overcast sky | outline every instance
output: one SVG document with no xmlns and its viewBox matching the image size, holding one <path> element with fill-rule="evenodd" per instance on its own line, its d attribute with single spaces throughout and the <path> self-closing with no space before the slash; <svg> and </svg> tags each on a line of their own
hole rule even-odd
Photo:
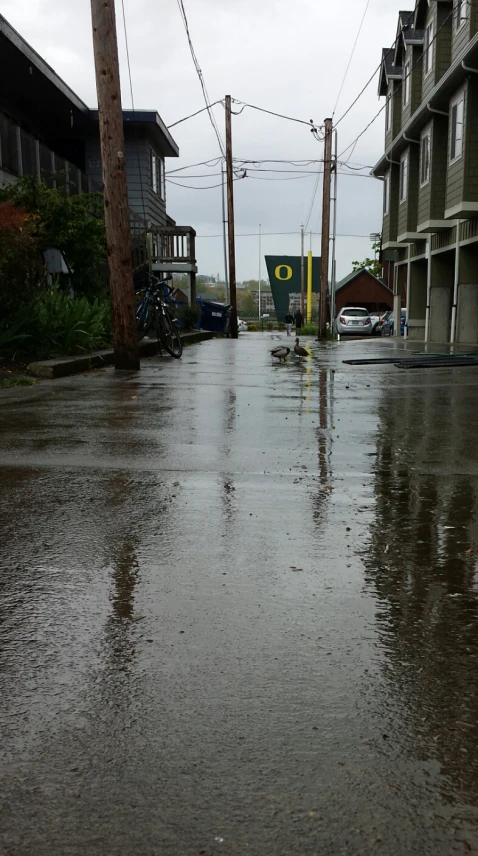
<svg viewBox="0 0 478 856">
<path fill-rule="evenodd" d="M 230 94 L 238 100 L 319 124 L 332 112 L 367 0 L 225 0 L 184 0 L 193 42 L 212 102 Z M 167 126 L 205 105 L 176 0 L 125 0 L 134 94 L 137 108 L 157 109 Z M 314 174 L 299 178 L 285 174 L 251 172 L 249 177 L 235 184 L 238 280 L 257 278 L 259 265 L 258 237 L 238 237 L 243 233 L 258 233 L 259 222 L 265 234 L 262 245 L 264 254 L 300 253 L 300 226 L 307 218 L 316 181 Z M 96 104 L 89 0 L 2 0 L 0 11 L 90 107 Z M 323 145 L 316 142 L 307 127 L 247 109 L 233 121 L 234 157 L 252 160 L 298 160 L 323 158 Z M 339 177 L 338 235 L 361 235 L 366 237 L 338 237 L 337 265 L 339 278 L 350 272 L 352 260 L 371 254 L 368 235 L 381 229 L 382 183 L 353 173 Z M 218 237 L 222 227 L 220 188 L 197 190 L 167 184 L 167 211 L 180 225 L 192 225 L 200 236 L 197 250 L 200 273 L 224 276 L 222 240 Z M 335 116 L 338 120 L 380 63 L 381 48 L 394 42 L 400 4 L 394 0 L 370 0 L 365 22 Z M 218 157 L 219 147 L 206 112 L 171 131 L 180 148 L 180 159 L 167 159 L 167 171 Z M 353 110 L 339 126 L 339 153 L 348 146 L 379 110 L 376 78 Z M 373 166 L 383 149 L 383 113 L 357 145 L 350 163 Z M 218 183 L 218 167 L 201 166 L 179 172 L 184 184 L 200 187 Z M 131 108 L 120 1 L 116 0 L 124 108 Z M 321 188 L 320 184 L 308 227 L 317 233 L 321 219 Z M 214 111 L 222 131 L 225 112 L 220 104 Z M 313 252 L 320 255 L 320 236 L 313 236 Z M 285 164 L 263 164 L 262 168 L 295 169 Z M 207 179 L 184 178 L 208 172 Z"/>
</svg>

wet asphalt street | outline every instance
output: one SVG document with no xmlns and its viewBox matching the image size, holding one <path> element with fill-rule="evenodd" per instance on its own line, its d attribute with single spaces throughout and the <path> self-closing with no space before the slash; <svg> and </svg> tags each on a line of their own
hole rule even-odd
<svg viewBox="0 0 478 856">
<path fill-rule="evenodd" d="M 0 735 L 0 853 L 4 856 L 290 856 L 361 856 L 414 854 L 444 856 L 478 851 L 478 369 L 402 371 L 392 366 L 354 368 L 343 365 L 343 357 L 389 354 L 394 340 L 317 347 L 306 364 L 272 365 L 269 353 L 278 337 L 248 334 L 236 342 L 215 340 L 186 350 L 182 361 L 150 359 L 139 374 L 116 374 L 111 370 L 0 393 Z"/>
</svg>

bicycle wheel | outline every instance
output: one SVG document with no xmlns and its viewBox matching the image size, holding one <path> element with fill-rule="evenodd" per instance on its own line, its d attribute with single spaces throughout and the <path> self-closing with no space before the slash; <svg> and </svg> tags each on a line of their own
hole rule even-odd
<svg viewBox="0 0 478 856">
<path fill-rule="evenodd" d="M 167 309 L 163 309 L 163 311 L 157 311 L 155 321 L 157 335 L 158 339 L 161 344 L 171 356 L 178 359 L 182 356 L 183 346 L 178 327 L 175 322 L 171 317 Z"/>
<path fill-rule="evenodd" d="M 139 303 L 136 308 L 136 315 L 137 337 L 138 341 L 141 341 L 150 330 L 153 324 L 153 313 L 149 298 L 144 297 Z"/>
</svg>

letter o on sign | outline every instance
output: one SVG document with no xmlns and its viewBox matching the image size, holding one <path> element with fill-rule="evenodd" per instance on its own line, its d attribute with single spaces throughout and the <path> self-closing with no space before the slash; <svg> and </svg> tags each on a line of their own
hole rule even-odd
<svg viewBox="0 0 478 856">
<path fill-rule="evenodd" d="M 279 265 L 275 270 L 275 276 L 277 280 L 283 281 L 287 281 L 291 279 L 293 275 L 293 272 L 291 267 L 287 265 Z"/>
</svg>

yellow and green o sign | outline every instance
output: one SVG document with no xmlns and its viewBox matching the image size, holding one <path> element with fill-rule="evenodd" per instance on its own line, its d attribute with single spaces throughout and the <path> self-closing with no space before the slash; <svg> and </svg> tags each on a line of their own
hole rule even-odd
<svg viewBox="0 0 478 856">
<path fill-rule="evenodd" d="M 275 272 L 275 276 L 277 280 L 283 281 L 287 281 L 292 279 L 293 275 L 293 271 L 290 265 L 281 264 L 276 267 Z"/>
</svg>

